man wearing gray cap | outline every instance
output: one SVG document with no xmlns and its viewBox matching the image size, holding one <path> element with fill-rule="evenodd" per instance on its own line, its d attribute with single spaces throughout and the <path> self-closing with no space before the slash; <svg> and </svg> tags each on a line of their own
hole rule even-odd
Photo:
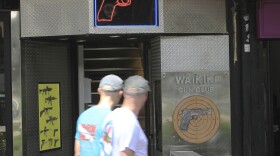
<svg viewBox="0 0 280 156">
<path fill-rule="evenodd" d="M 106 118 L 104 124 L 104 135 L 101 140 L 103 146 L 103 150 L 101 152 L 101 156 L 148 156 L 148 141 L 145 134 L 142 129 L 137 118 L 139 113 L 141 109 L 145 104 L 148 97 L 148 91 L 150 91 L 149 85 L 147 80 L 140 76 L 136 75 L 132 76 L 125 80 L 123 90 L 124 101 L 121 107 L 116 109 L 109 114 Z"/>
<path fill-rule="evenodd" d="M 118 103 L 122 95 L 122 91 L 123 81 L 120 77 L 111 74 L 106 76 L 102 78 L 99 84 L 99 88 L 97 90 L 100 96 L 100 99 L 97 105 L 90 108 L 83 112 L 78 118 L 76 126 L 75 143 L 74 156 L 100 156 L 101 145 L 99 141 L 102 136 L 103 132 L 102 127 L 105 117 L 110 113 L 114 105 Z"/>
</svg>

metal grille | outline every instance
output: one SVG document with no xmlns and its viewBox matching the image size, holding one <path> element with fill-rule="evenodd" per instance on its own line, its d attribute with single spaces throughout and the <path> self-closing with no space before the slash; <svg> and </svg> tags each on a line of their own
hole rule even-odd
<svg viewBox="0 0 280 156">
<path fill-rule="evenodd" d="M 71 92 L 71 77 L 70 58 L 69 49 L 67 44 L 61 44 L 46 42 L 41 42 L 26 40 L 22 40 L 22 51 L 23 79 L 22 83 L 23 85 L 23 115 L 25 117 L 23 120 L 23 128 L 25 133 L 24 146 L 25 155 L 51 155 L 55 156 L 68 155 L 73 155 L 73 129 L 70 127 L 73 127 L 72 114 L 72 106 L 73 104 L 71 99 L 73 96 Z M 59 150 L 50 151 L 46 153 L 39 153 L 39 126 L 38 99 L 37 84 L 44 82 L 60 82 L 61 106 L 61 128 L 62 148 Z"/>
<path fill-rule="evenodd" d="M 161 37 L 161 50 L 162 72 L 190 71 L 229 71 L 229 54 L 228 35 L 217 35 L 215 36 L 166 36 Z"/>
<path fill-rule="evenodd" d="M 20 6 L 21 10 L 21 33 L 22 37 L 47 36 L 68 35 L 87 34 L 89 31 L 88 21 L 89 19 L 89 4 L 88 0 L 54 0 L 56 1 L 50 0 L 21 0 Z"/>
<path fill-rule="evenodd" d="M 160 80 L 161 78 L 161 52 L 160 41 L 160 37 L 159 37 L 152 39 L 151 44 L 151 73 L 152 80 Z"/>
<path fill-rule="evenodd" d="M 99 44 L 85 45 L 83 48 L 84 57 L 83 61 L 84 67 L 84 77 L 92 79 L 92 103 L 96 105 L 99 99 L 99 95 L 97 92 L 98 85 L 101 79 L 106 75 L 111 74 L 115 74 L 119 76 L 123 79 L 125 79 L 130 76 L 135 74 L 140 75 L 144 75 L 143 62 L 143 51 L 142 44 L 130 43 L 126 43 L 122 44 L 118 43 L 119 44 Z"/>
<path fill-rule="evenodd" d="M 164 12 L 164 32 L 167 33 L 226 33 L 226 9 L 225 0 L 164 0 L 164 6 L 163 4 Z"/>
<path fill-rule="evenodd" d="M 91 87 L 91 91 L 92 103 L 88 104 L 85 104 L 86 109 L 98 103 L 99 99 L 99 94 L 97 93 L 97 89 L 99 85 L 100 80 L 106 75 L 110 74 L 114 74 L 120 76 L 124 80 L 130 76 L 135 75 L 139 75 L 144 76 L 143 45 L 143 43 L 119 43 L 115 44 L 111 43 L 105 44 L 92 44 L 83 46 L 83 52 L 84 76 L 92 80 Z M 147 118 L 148 114 L 145 109 L 142 109 L 139 114 L 138 119 L 142 128 L 146 133 L 148 129 L 147 124 Z M 121 99 L 119 103 L 115 107 L 119 107 L 123 99 Z"/>
</svg>

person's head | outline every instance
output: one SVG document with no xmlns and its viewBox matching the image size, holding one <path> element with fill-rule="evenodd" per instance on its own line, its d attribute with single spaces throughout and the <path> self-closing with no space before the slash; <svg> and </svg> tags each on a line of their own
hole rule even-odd
<svg viewBox="0 0 280 156">
<path fill-rule="evenodd" d="M 124 91 L 124 100 L 129 99 L 133 99 L 138 101 L 135 102 L 142 104 L 143 104 L 146 102 L 148 95 L 148 91 L 150 91 L 150 88 L 147 80 L 141 76 L 137 75 L 135 75 L 127 78 L 124 82 L 123 93 Z"/>
<path fill-rule="evenodd" d="M 98 92 L 100 95 L 100 101 L 102 101 L 104 99 L 109 99 L 113 101 L 115 105 L 117 103 L 118 103 L 122 95 L 123 80 L 118 76 L 111 74 L 109 75 L 107 75 L 102 78 L 99 84 Z"/>
</svg>

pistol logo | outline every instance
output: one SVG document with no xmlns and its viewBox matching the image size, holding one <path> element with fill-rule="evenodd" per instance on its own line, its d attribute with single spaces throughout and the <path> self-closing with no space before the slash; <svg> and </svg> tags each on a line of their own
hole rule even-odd
<svg viewBox="0 0 280 156">
<path fill-rule="evenodd" d="M 111 22 L 113 19 L 116 7 L 126 7 L 130 5 L 132 0 L 103 0 L 98 11 L 97 17 L 97 21 L 100 22 Z"/>
<path fill-rule="evenodd" d="M 188 142 L 198 144 L 205 142 L 211 139 L 215 135 L 219 128 L 220 120 L 220 114 L 216 105 L 207 97 L 198 95 L 193 95 L 195 96 L 190 96 L 185 98 L 181 101 L 179 103 L 176 107 L 172 117 L 173 123 L 174 128 L 179 137 Z"/>
<path fill-rule="evenodd" d="M 197 116 L 204 115 L 211 115 L 211 109 L 209 108 L 204 109 L 200 108 L 196 109 L 184 109 L 182 113 L 183 114 L 180 126 L 181 130 L 188 130 L 188 127 L 191 120 L 195 120 L 199 117 Z"/>
</svg>

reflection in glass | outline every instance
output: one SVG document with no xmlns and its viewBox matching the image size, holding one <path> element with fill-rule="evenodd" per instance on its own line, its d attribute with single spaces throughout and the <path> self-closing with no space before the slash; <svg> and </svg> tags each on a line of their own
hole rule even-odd
<svg viewBox="0 0 280 156">
<path fill-rule="evenodd" d="M 6 130 L 5 115 L 5 91 L 4 86 L 5 88 L 4 73 L 4 23 L 0 21 L 0 156 L 5 155 L 6 145 L 6 139 L 5 134 Z"/>
</svg>

